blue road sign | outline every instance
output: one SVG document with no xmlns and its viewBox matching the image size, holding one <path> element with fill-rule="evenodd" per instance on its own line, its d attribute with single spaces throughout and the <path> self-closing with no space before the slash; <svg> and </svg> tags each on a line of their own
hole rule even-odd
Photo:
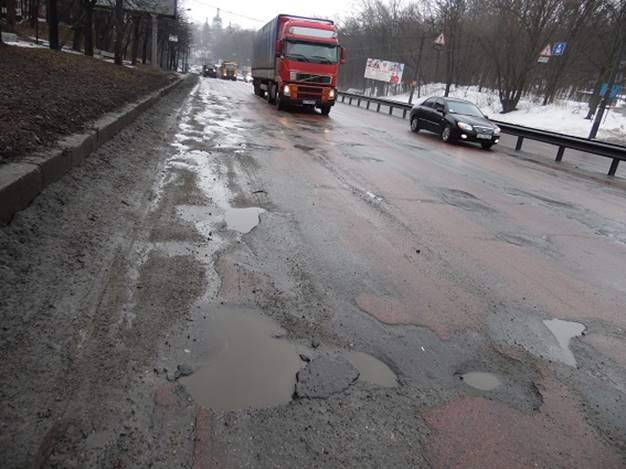
<svg viewBox="0 0 626 469">
<path fill-rule="evenodd" d="M 609 94 L 609 98 L 614 98 L 618 96 L 620 92 L 620 85 L 616 84 L 614 84 Z M 602 83 L 600 87 L 599 94 L 599 96 L 604 97 L 606 93 L 608 88 L 608 84 L 606 83 Z"/>
<path fill-rule="evenodd" d="M 567 44 L 566 42 L 556 42 L 553 47 L 552 54 L 552 55 L 556 56 L 560 56 L 564 54 L 565 50 L 566 50 Z"/>
</svg>

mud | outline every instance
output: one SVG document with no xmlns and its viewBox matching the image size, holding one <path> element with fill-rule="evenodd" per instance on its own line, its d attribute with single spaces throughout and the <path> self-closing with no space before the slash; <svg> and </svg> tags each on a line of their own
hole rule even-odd
<svg viewBox="0 0 626 469">
<path fill-rule="evenodd" d="M 243 233 L 248 233 L 257 226 L 260 221 L 260 215 L 265 212 L 265 210 L 257 207 L 250 207 L 246 208 L 228 208 L 225 212 L 225 221 L 228 229 L 234 230 Z"/>
<path fill-rule="evenodd" d="M 479 390 L 486 391 L 492 391 L 499 387 L 502 384 L 499 378 L 495 375 L 491 373 L 483 372 L 466 372 L 458 377 L 467 385 Z"/>
<path fill-rule="evenodd" d="M 393 371 L 384 363 L 368 354 L 361 352 L 346 352 L 342 355 L 359 371 L 359 380 L 382 387 L 394 387 L 398 385 L 397 377 Z"/>
<path fill-rule="evenodd" d="M 205 357 L 202 361 L 193 364 L 196 369 L 193 375 L 179 380 L 187 389 L 198 404 L 210 409 L 222 411 L 249 408 L 264 408 L 288 403 L 291 399 L 295 383 L 295 377 L 302 364 L 297 347 L 286 340 L 273 337 L 279 329 L 278 325 L 252 309 L 233 306 L 205 305 L 201 311 L 207 315 L 207 321 L 204 325 L 203 341 L 209 344 L 210 348 L 197 350 L 198 355 Z"/>
</svg>

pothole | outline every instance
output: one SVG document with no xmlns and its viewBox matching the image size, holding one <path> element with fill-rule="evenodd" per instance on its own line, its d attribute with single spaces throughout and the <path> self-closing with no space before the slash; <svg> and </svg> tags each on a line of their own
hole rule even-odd
<svg viewBox="0 0 626 469">
<path fill-rule="evenodd" d="M 359 371 L 359 380 L 365 382 L 383 387 L 394 387 L 398 385 L 396 374 L 383 362 L 368 354 L 360 352 L 346 352 L 342 355 Z"/>
<path fill-rule="evenodd" d="M 484 391 L 491 391 L 495 389 L 501 385 L 501 381 L 495 374 L 486 372 L 468 372 L 460 375 L 459 377 L 464 383 L 471 387 Z"/>
<path fill-rule="evenodd" d="M 580 336 L 585 329 L 584 325 L 580 323 L 558 319 L 553 319 L 549 320 L 544 320 L 543 323 L 550 331 L 556 339 L 561 351 L 560 358 L 562 362 L 570 366 L 575 367 L 577 364 L 576 360 L 569 346 L 570 341 L 573 337 Z"/>
<path fill-rule="evenodd" d="M 179 379 L 199 405 L 215 410 L 224 411 L 246 408 L 266 408 L 288 403 L 292 397 L 296 374 L 303 365 L 295 345 L 285 340 L 273 338 L 279 328 L 274 322 L 264 317 L 254 310 L 244 307 L 220 306 L 209 313 L 207 331 L 208 359 L 190 376 Z"/>
<path fill-rule="evenodd" d="M 242 233 L 248 233 L 260 223 L 260 214 L 265 213 L 264 209 L 257 207 L 249 207 L 247 208 L 228 208 L 225 212 L 225 219 L 227 226 L 227 228 Z"/>
</svg>

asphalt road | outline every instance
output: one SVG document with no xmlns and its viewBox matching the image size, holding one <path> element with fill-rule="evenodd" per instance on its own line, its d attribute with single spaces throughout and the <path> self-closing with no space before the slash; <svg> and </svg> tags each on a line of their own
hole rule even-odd
<svg viewBox="0 0 626 469">
<path fill-rule="evenodd" d="M 559 167 L 539 148 L 517 155 L 505 144 L 489 152 L 469 145 L 446 145 L 433 135 L 410 133 L 407 121 L 339 104 L 326 117 L 307 111 L 279 112 L 256 96 L 247 84 L 201 79 L 176 92 L 61 181 L 53 185 L 0 232 L 0 284 L 2 401 L 0 455 L 5 467 L 577 467 L 623 467 L 626 463 L 626 197 L 624 180 L 602 177 L 581 154 Z"/>
</svg>

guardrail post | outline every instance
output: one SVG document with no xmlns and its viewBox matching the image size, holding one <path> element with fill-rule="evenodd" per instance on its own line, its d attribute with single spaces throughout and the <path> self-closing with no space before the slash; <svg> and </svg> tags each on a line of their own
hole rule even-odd
<svg viewBox="0 0 626 469">
<path fill-rule="evenodd" d="M 614 158 L 611 164 L 608 174 L 608 176 L 615 176 L 620 160 L 618 158 Z"/>
<path fill-rule="evenodd" d="M 357 105 L 357 107 L 360 107 L 361 103 L 361 98 L 358 98 Z"/>
<path fill-rule="evenodd" d="M 565 149 L 565 147 L 560 145 L 556 156 L 556 162 L 561 162 Z"/>
<path fill-rule="evenodd" d="M 377 107 L 376 112 L 380 112 L 381 104 L 379 103 L 377 103 Z"/>
<path fill-rule="evenodd" d="M 516 147 L 515 146 L 515 151 L 520 151 L 522 147 L 522 142 L 523 144 L 524 137 L 519 136 L 517 140 Z"/>
<path fill-rule="evenodd" d="M 341 102 L 344 103 L 345 101 L 345 95 L 342 95 L 341 98 Z"/>
<path fill-rule="evenodd" d="M 403 114 L 402 118 L 404 119 L 406 118 L 407 110 L 405 109 L 403 110 Z"/>
<path fill-rule="evenodd" d="M 393 106 L 390 105 L 389 107 L 389 111 L 388 114 L 391 115 L 393 114 Z"/>
<path fill-rule="evenodd" d="M 349 105 L 352 105 L 352 102 L 353 98 L 351 97 L 349 97 Z"/>
<path fill-rule="evenodd" d="M 367 100 L 366 107 L 367 111 L 368 110 L 370 109 L 370 105 L 371 101 L 369 100 Z"/>
</svg>

